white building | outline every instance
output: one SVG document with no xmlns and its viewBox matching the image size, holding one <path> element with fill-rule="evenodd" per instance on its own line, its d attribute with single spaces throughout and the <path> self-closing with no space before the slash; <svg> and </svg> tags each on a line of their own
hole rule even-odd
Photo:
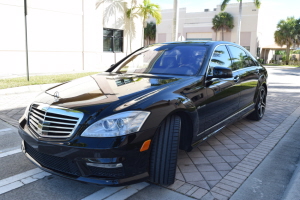
<svg viewBox="0 0 300 200">
<path fill-rule="evenodd" d="M 263 48 L 274 44 L 274 33 L 277 22 L 272 21 L 272 14 L 270 10 L 262 4 L 260 9 L 256 8 L 253 2 L 243 3 L 241 31 L 240 38 L 240 45 L 243 46 L 250 51 L 252 55 L 264 58 L 269 54 L 269 51 Z M 186 12 L 186 8 L 180 8 L 179 10 L 178 37 L 182 36 L 186 40 L 221 40 L 221 31 L 215 33 L 212 29 L 212 20 L 214 16 L 221 12 L 220 5 L 219 5 L 213 10 L 201 8 L 201 3 L 198 5 L 194 5 L 199 7 L 204 12 Z M 173 9 L 162 10 L 162 23 L 157 26 L 157 31 L 156 42 L 160 43 L 163 42 L 172 42 L 172 31 Z M 230 31 L 224 33 L 224 40 L 227 41 L 237 43 L 237 25 L 239 14 L 239 3 L 228 4 L 225 10 L 233 16 L 234 20 L 234 28 Z M 152 18 L 147 21 L 154 21 Z M 269 59 L 271 59 L 272 55 L 269 55 Z"/>
<path fill-rule="evenodd" d="M 71 71 L 88 70 L 102 71 L 131 52 L 142 46 L 141 34 L 142 28 L 142 22 L 141 17 L 137 16 L 132 19 L 128 19 L 125 13 L 127 8 L 131 8 L 131 0 L 126 1 L 116 0 L 27 0 L 27 7 L 28 13 L 27 18 L 28 52 L 29 69 L 30 73 L 63 72 Z M 24 0 L 0 0 L 0 25 L 1 29 L 0 34 L 0 74 L 17 74 L 26 73 L 25 28 L 24 5 Z M 143 2 L 141 0 L 135 0 L 136 5 Z"/>
</svg>

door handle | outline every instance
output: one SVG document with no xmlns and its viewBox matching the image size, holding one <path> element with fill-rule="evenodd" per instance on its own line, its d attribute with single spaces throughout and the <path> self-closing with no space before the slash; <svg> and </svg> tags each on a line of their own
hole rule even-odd
<svg viewBox="0 0 300 200">
<path fill-rule="evenodd" d="M 257 74 L 261 73 L 260 72 L 259 68 L 256 68 L 255 73 Z"/>
<path fill-rule="evenodd" d="M 233 80 L 235 81 L 233 82 L 239 82 L 240 78 L 238 75 L 236 76 L 235 76 Z"/>
</svg>

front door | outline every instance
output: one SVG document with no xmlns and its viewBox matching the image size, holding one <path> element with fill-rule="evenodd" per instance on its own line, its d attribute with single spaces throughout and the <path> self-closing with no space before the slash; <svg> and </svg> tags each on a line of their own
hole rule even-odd
<svg viewBox="0 0 300 200">
<path fill-rule="evenodd" d="M 214 78 L 212 79 L 206 78 L 205 86 L 206 88 L 206 99 L 198 113 L 200 116 L 203 115 L 205 116 L 205 131 L 197 135 L 203 137 L 225 126 L 228 118 L 238 111 L 239 105 L 239 91 L 235 86 L 239 81 L 239 77 L 237 72 L 233 71 L 233 78 Z M 229 54 L 225 45 L 219 45 L 215 50 L 211 58 L 208 68 L 206 76 L 212 73 L 213 68 L 217 66 L 232 68 L 232 63 Z"/>
</svg>

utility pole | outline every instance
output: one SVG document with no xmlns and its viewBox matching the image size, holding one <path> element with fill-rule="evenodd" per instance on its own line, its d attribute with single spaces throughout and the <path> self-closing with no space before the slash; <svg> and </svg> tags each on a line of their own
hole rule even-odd
<svg viewBox="0 0 300 200">
<path fill-rule="evenodd" d="M 29 73 L 28 58 L 28 48 L 27 33 L 27 0 L 24 0 L 24 9 L 25 25 L 25 41 L 26 51 L 25 49 L 26 53 L 26 67 L 27 77 L 27 81 L 29 81 Z"/>
<path fill-rule="evenodd" d="M 173 28 L 172 37 L 172 41 L 177 41 L 178 33 L 178 23 L 179 13 L 178 0 L 174 0 L 173 7 L 174 12 L 173 19 Z"/>
</svg>

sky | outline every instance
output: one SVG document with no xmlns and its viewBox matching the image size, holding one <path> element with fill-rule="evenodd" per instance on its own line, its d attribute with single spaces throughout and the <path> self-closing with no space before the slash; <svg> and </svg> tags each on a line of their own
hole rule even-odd
<svg viewBox="0 0 300 200">
<path fill-rule="evenodd" d="M 267 7 L 270 9 L 270 13 L 275 17 L 271 19 L 277 22 L 282 19 L 286 19 L 288 17 L 293 16 L 296 18 L 300 18 L 300 0 L 261 0 L 262 6 Z M 216 6 L 221 4 L 222 0 L 178 0 L 179 4 L 179 8 L 186 8 L 188 13 L 189 12 L 202 12 L 207 8 L 211 10 L 212 10 L 217 7 Z M 173 7 L 173 0 L 151 0 L 151 2 L 160 5 L 161 9 L 172 9 Z M 243 0 L 243 2 L 253 2 L 253 0 Z M 237 3 L 237 0 L 231 0 L 230 3 Z"/>
</svg>

